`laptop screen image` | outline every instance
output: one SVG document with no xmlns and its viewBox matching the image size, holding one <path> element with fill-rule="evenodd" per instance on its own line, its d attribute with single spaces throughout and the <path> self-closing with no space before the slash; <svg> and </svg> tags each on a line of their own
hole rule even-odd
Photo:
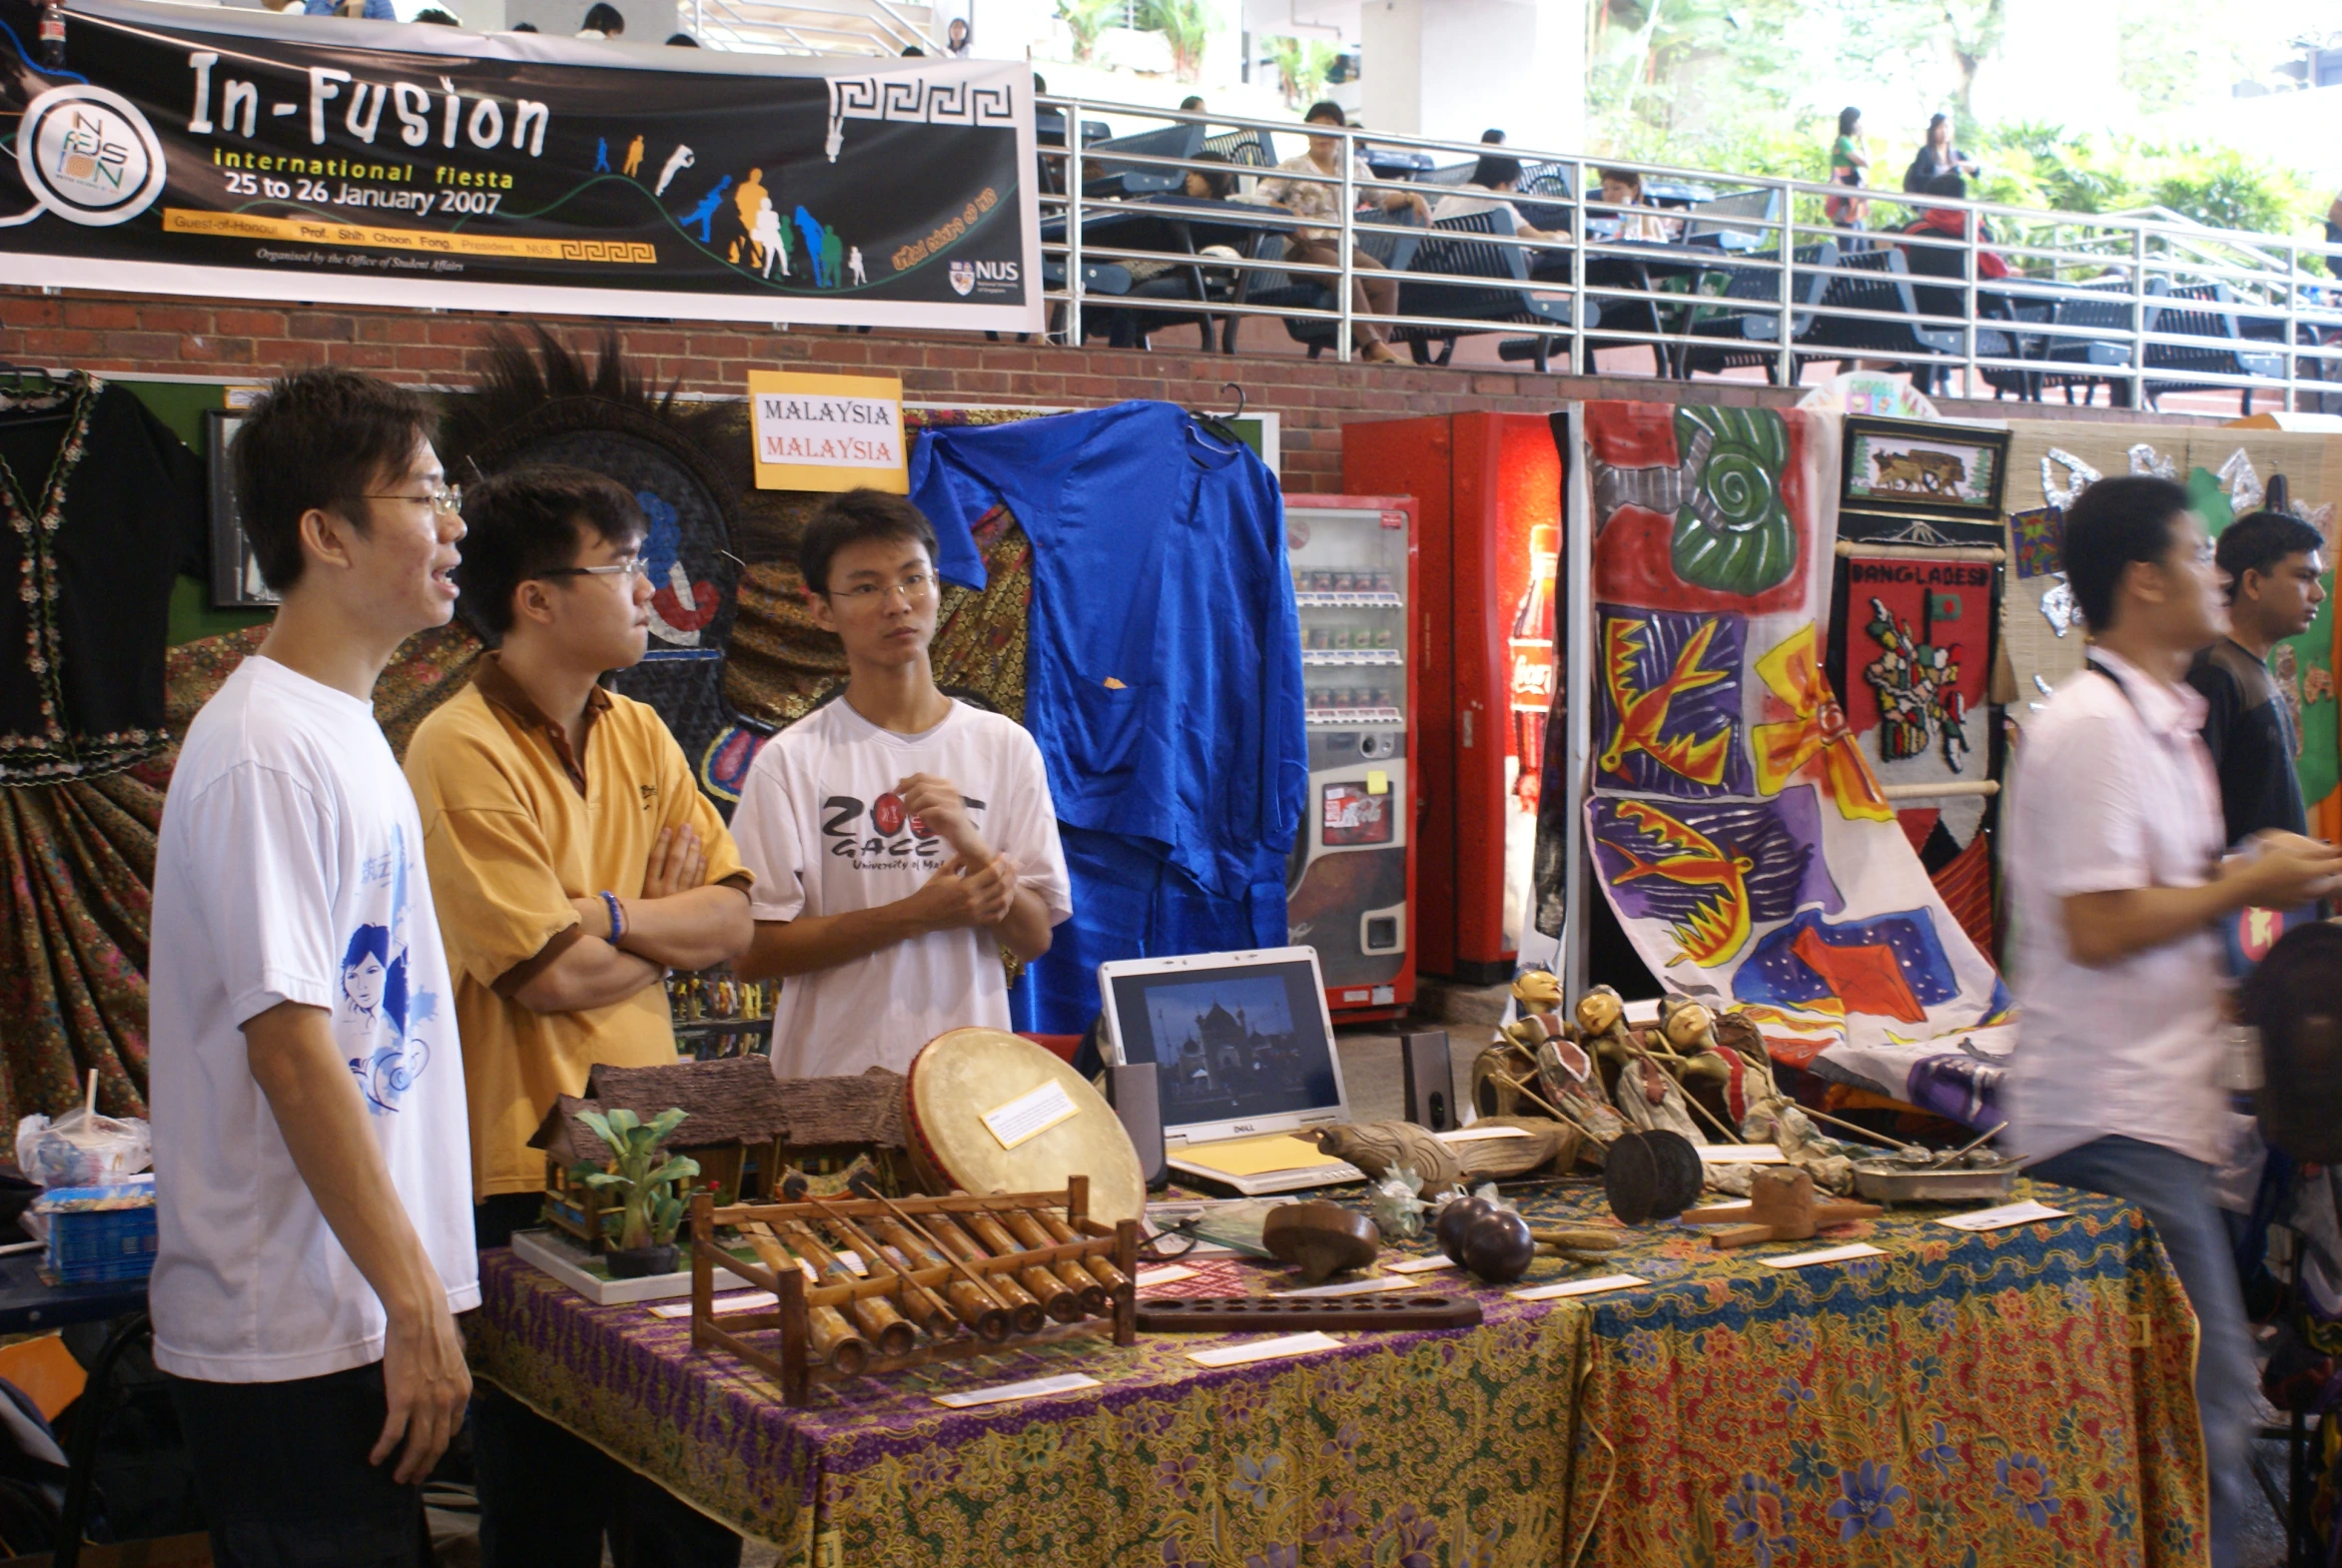
<svg viewBox="0 0 2342 1568">
<path fill-rule="evenodd" d="M 1341 1094 L 1314 966 L 1306 959 L 1238 962 L 1213 966 L 1207 958 L 1191 967 L 1136 974 L 1109 972 L 1107 986 L 1126 1063 L 1155 1062 L 1161 1070 L 1159 1092 L 1166 1136 L 1187 1129 L 1269 1130 L 1311 1113 L 1340 1112 Z"/>
</svg>

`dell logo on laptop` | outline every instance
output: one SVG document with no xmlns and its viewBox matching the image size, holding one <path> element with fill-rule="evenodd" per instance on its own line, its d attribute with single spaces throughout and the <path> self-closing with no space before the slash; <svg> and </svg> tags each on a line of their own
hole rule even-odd
<svg viewBox="0 0 2342 1568">
<path fill-rule="evenodd" d="M 1237 1133 L 1250 1133 L 1255 1130 L 1252 1124 L 1244 1123 L 1235 1123 L 1232 1130 Z"/>
</svg>

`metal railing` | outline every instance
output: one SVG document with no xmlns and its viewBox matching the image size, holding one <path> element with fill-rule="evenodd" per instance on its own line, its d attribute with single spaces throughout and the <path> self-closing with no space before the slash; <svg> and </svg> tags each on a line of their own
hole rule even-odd
<svg viewBox="0 0 2342 1568">
<path fill-rule="evenodd" d="M 1293 341 L 1346 362 L 1380 341 L 1441 364 L 1464 337 L 1500 334 L 1499 356 L 1591 369 L 1591 350 L 1647 346 L 1655 374 L 1679 376 L 1754 365 L 1785 386 L 1819 360 L 1907 368 L 1923 386 L 1955 381 L 1968 395 L 2097 392 L 2138 407 L 2174 392 L 2206 390 L 2281 395 L 2283 408 L 2342 407 L 2342 287 L 2309 264 L 2342 272 L 2342 247 L 2200 225 L 2169 212 L 2086 214 L 1504 147 L 1047 97 L 1040 101 L 1045 273 L 1054 337 L 1078 344 L 1098 333 L 1139 343 L 1172 325 L 1192 325 L 1228 352 L 1245 318 L 1279 320 Z M 1489 152 L 1519 161 L 1526 189 L 1498 194 L 1467 187 L 1470 162 Z M 1335 141 L 1328 163 L 1279 168 L 1194 157 L 1206 139 L 1245 157 L 1289 164 L 1314 136 Z M 1602 200 L 1603 170 L 1636 172 L 1646 191 L 1640 204 Z M 1234 179 L 1229 201 L 1175 194 L 1187 172 Z M 1442 219 L 1443 196 L 1481 203 L 1485 221 Z M 1869 226 L 1830 217 L 1832 198 L 1867 203 Z M 1313 221 L 1288 210 L 1311 187 L 1331 196 Z M 1304 229 L 1321 239 L 1310 260 L 1287 259 Z M 1622 220 L 1665 238 L 1620 240 Z M 1366 294 L 1397 289 L 1383 311 Z"/>
</svg>

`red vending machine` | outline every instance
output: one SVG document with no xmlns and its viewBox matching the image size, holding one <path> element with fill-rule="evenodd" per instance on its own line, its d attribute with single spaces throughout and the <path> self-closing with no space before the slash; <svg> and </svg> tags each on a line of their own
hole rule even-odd
<svg viewBox="0 0 2342 1568">
<path fill-rule="evenodd" d="M 1562 520 L 1562 463 L 1549 420 L 1543 415 L 1476 413 L 1344 425 L 1343 483 L 1350 490 L 1412 494 L 1419 501 L 1419 574 L 1411 611 L 1419 672 L 1414 773 L 1420 804 L 1418 922 L 1413 942 L 1416 969 L 1484 985 L 1509 980 L 1529 914 L 1535 830 L 1545 730 L 1560 685 L 1555 656 L 1555 587 Z"/>
<path fill-rule="evenodd" d="M 1414 999 L 1413 918 L 1415 832 L 1410 725 L 1416 682 L 1411 606 L 1415 583 L 1415 501 L 1404 496 L 1362 495 L 1287 495 L 1285 505 L 1288 549 L 1299 611 L 1308 742 L 1309 808 L 1293 851 L 1287 879 L 1289 940 L 1316 948 L 1330 1012 L 1338 1023 L 1398 1017 Z"/>
</svg>

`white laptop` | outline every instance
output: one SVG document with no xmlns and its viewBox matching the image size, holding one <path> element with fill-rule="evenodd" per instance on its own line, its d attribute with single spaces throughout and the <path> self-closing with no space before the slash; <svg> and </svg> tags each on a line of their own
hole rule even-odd
<svg viewBox="0 0 2342 1568">
<path fill-rule="evenodd" d="M 1350 1120 L 1315 951 L 1300 947 L 1111 962 L 1100 966 L 1106 1058 L 1117 1064 L 1153 1062 L 1159 1066 L 1159 1098 L 1168 1163 L 1175 1171 L 1252 1195 L 1364 1179 L 1357 1168 L 1323 1155 L 1297 1138 L 1308 1128 Z"/>
</svg>

